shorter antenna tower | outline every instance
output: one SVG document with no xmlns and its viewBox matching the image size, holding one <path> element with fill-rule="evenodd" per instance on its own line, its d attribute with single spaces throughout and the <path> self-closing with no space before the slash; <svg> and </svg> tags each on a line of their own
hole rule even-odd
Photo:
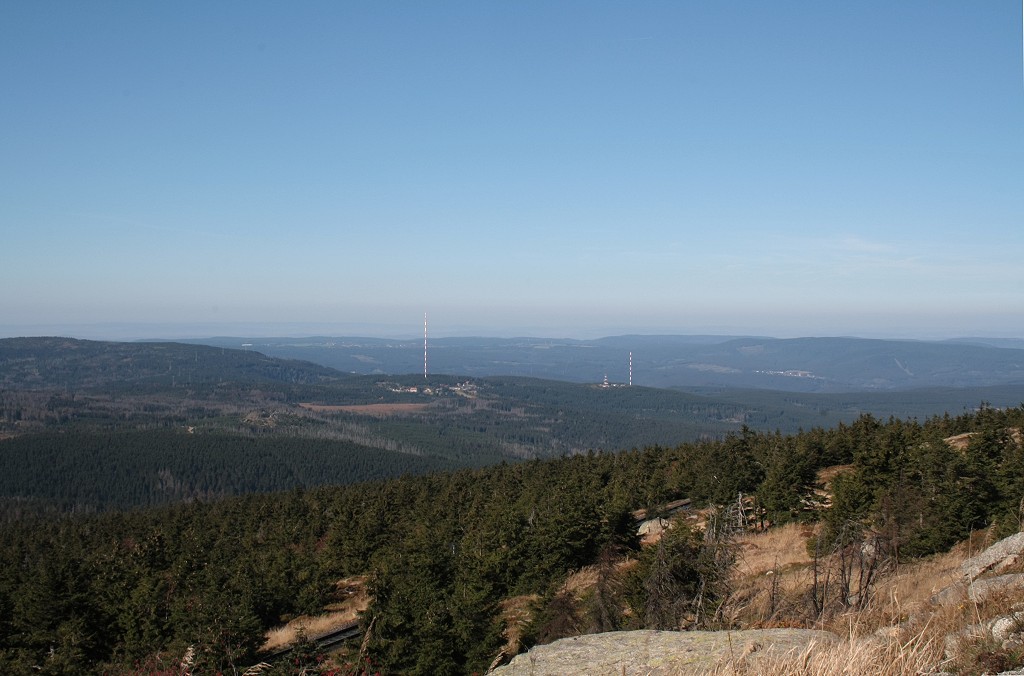
<svg viewBox="0 0 1024 676">
<path fill-rule="evenodd" d="M 629 355 L 629 374 L 628 383 L 631 388 L 632 384 L 632 353 L 630 350 Z"/>
<path fill-rule="evenodd" d="M 428 335 L 427 330 L 427 313 L 424 313 L 424 378 L 427 379 L 428 375 L 427 347 L 428 345 L 427 339 Z"/>
</svg>

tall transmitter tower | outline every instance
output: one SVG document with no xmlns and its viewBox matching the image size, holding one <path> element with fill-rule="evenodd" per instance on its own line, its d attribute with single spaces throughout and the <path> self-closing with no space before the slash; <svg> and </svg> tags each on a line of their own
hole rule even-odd
<svg viewBox="0 0 1024 676">
<path fill-rule="evenodd" d="M 424 313 L 424 378 L 427 379 L 428 375 L 427 347 L 428 346 L 427 339 L 428 335 L 427 330 L 427 313 Z"/>
</svg>

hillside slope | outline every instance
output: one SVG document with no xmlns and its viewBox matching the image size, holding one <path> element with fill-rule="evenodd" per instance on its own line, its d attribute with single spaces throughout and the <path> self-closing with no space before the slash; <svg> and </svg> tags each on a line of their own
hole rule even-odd
<svg viewBox="0 0 1024 676">
<path fill-rule="evenodd" d="M 77 389 L 116 385 L 122 388 L 138 385 L 172 386 L 178 384 L 214 383 L 223 380 L 252 382 L 259 381 L 311 384 L 337 381 L 344 376 L 332 369 L 312 363 L 271 358 L 257 352 L 178 343 L 134 343 L 80 340 L 58 337 L 0 339 L 0 388 L 17 389 L 37 389 L 54 388 Z"/>
</svg>

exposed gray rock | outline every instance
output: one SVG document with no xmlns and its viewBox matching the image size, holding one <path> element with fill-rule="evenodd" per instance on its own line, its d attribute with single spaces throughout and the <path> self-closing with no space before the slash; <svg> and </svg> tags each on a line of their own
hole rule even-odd
<svg viewBox="0 0 1024 676">
<path fill-rule="evenodd" d="M 1003 592 L 1018 591 L 1024 589 L 1024 574 L 1009 574 L 975 581 L 969 586 L 968 593 L 968 597 L 973 601 L 983 601 L 994 593 Z"/>
<path fill-rule="evenodd" d="M 961 570 L 965 578 L 969 581 L 974 580 L 987 571 L 992 570 L 999 572 L 1005 570 L 1016 563 L 1024 553 L 1024 531 L 1010 536 L 994 544 L 978 555 L 963 562 Z"/>
<path fill-rule="evenodd" d="M 941 590 L 931 597 L 930 602 L 936 605 L 946 606 L 958 603 L 967 597 L 967 584 L 961 581 L 957 581 Z"/>
<path fill-rule="evenodd" d="M 601 674 L 659 676 L 703 673 L 717 665 L 733 659 L 753 662 L 762 654 L 782 654 L 801 651 L 810 646 L 833 647 L 840 639 L 830 632 L 804 629 L 765 629 L 753 630 L 708 632 L 704 631 L 682 632 L 645 630 L 601 633 L 568 638 L 534 648 L 514 658 L 510 663 L 490 673 L 502 676 L 576 676 Z"/>
<path fill-rule="evenodd" d="M 1024 629 L 1024 618 L 1012 615 L 996 618 L 990 624 L 991 631 L 993 638 L 1001 643 L 1020 635 Z"/>
<path fill-rule="evenodd" d="M 976 581 L 980 576 L 989 572 L 1001 572 L 1018 563 L 1024 556 L 1024 531 L 1003 539 L 989 547 L 981 553 L 961 563 L 962 579 L 939 591 L 930 599 L 933 604 L 945 606 L 958 603 L 966 598 L 973 600 L 979 600 L 996 588 L 1005 588 L 1009 585 L 1013 588 L 1010 576 L 1004 576 L 1000 582 Z M 1001 578 L 990 578 L 997 581 Z"/>
<path fill-rule="evenodd" d="M 944 653 L 947 658 L 954 659 L 963 652 L 964 648 L 984 639 L 990 632 L 989 627 L 982 625 L 970 625 L 953 633 L 946 635 L 944 639 Z"/>
<path fill-rule="evenodd" d="M 1021 645 L 1022 631 L 1024 631 L 1024 616 L 1015 613 L 992 619 L 982 624 L 971 625 L 949 635 L 945 636 L 945 653 L 947 657 L 953 657 L 962 652 L 963 648 L 982 640 L 989 639 L 993 640 L 1004 649 L 1017 648 Z"/>
</svg>

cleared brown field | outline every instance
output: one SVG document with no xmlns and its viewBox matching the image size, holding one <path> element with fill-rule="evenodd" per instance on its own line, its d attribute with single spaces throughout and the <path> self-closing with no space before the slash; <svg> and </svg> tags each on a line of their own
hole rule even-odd
<svg viewBox="0 0 1024 676">
<path fill-rule="evenodd" d="M 322 405 L 310 403 L 299 403 L 300 407 L 316 412 L 344 412 L 381 417 L 385 417 L 393 415 L 405 415 L 419 413 L 427 409 L 430 404 L 424 403 L 388 403 L 357 405 Z"/>
</svg>

